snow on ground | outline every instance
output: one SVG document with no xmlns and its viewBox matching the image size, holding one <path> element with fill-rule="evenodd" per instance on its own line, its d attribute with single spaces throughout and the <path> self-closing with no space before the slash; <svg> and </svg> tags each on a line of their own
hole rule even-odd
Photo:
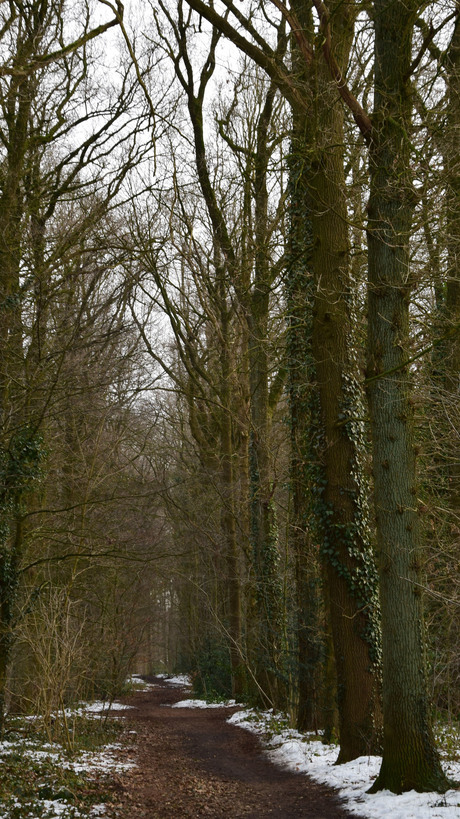
<svg viewBox="0 0 460 819">
<path fill-rule="evenodd" d="M 13 753 L 19 753 L 35 762 L 51 763 L 74 771 L 78 773 L 85 772 L 90 773 L 95 772 L 116 773 L 136 767 L 135 763 L 126 759 L 126 748 L 120 744 L 111 744 L 104 746 L 101 751 L 81 752 L 73 759 L 67 759 L 61 745 L 48 743 L 37 744 L 38 741 L 30 740 L 25 741 L 13 743 L 4 741 L 0 743 L 0 763 L 3 756 Z"/>
<path fill-rule="evenodd" d="M 87 779 L 102 774 L 109 777 L 114 774 L 123 772 L 136 767 L 133 757 L 134 750 L 130 752 L 123 744 L 108 744 L 95 751 L 82 751 L 71 758 L 67 755 L 63 746 L 57 743 L 42 742 L 39 737 L 19 737 L 14 741 L 0 741 L 0 765 L 12 754 L 24 761 L 25 771 L 31 765 L 43 772 L 44 786 L 50 783 L 50 790 L 54 789 L 53 783 L 55 778 L 61 779 L 63 769 L 86 775 Z M 95 804 L 88 810 L 80 810 L 65 798 L 42 798 L 39 793 L 40 785 L 37 785 L 37 795 L 20 798 L 12 796 L 0 803 L 0 819 L 10 819 L 14 816 L 28 817 L 30 819 L 73 819 L 95 819 L 107 813 L 105 804 Z M 100 707 L 95 707 L 95 713 L 104 713 Z M 79 710 L 86 713 L 85 708 Z"/>
<path fill-rule="evenodd" d="M 95 701 L 90 703 L 82 702 L 77 706 L 73 706 L 65 709 L 57 713 L 51 714 L 52 717 L 59 717 L 63 714 L 68 718 L 82 716 L 90 718 L 96 715 L 105 716 L 108 712 L 112 716 L 112 712 L 135 708 L 135 706 L 126 705 L 115 701 L 111 703 L 107 701 Z M 21 719 L 32 722 L 39 722 L 44 718 L 40 715 L 23 715 Z"/>
<path fill-rule="evenodd" d="M 186 674 L 171 676 L 166 673 L 160 673 L 153 675 L 156 677 L 174 686 L 187 687 L 191 687 L 191 681 L 190 676 Z M 139 674 L 132 674 L 127 681 L 136 687 L 142 688 L 146 690 L 157 687 L 155 683 L 146 683 Z"/>
<path fill-rule="evenodd" d="M 69 805 L 59 800 L 41 800 L 40 805 L 41 810 L 40 815 L 46 819 L 53 819 L 59 817 L 67 819 L 70 815 L 73 819 L 79 819 L 82 815 L 77 808 L 72 807 L 72 814 L 69 813 Z M 15 797 L 10 804 L 7 812 L 0 814 L 0 819 L 11 819 L 12 816 L 19 815 L 17 812 L 21 810 L 25 805 Z M 29 819 L 38 819 L 38 816 L 28 813 Z"/>
<path fill-rule="evenodd" d="M 223 702 L 217 702 L 213 703 L 198 699 L 190 699 L 188 700 L 183 700 L 176 703 L 171 706 L 173 708 L 209 708 L 232 707 L 236 705 L 236 700 L 230 700 Z"/>
<path fill-rule="evenodd" d="M 107 701 L 95 701 L 91 703 L 83 702 L 77 706 L 73 706 L 62 711 L 51 715 L 53 717 L 59 717 L 63 713 L 67 718 L 75 716 L 90 716 L 94 714 L 104 715 L 108 712 L 118 711 L 135 708 L 135 706 L 126 705 L 115 701 L 111 703 Z M 21 719 L 32 722 L 38 722 L 44 718 L 39 715 L 23 715 Z"/>
<path fill-rule="evenodd" d="M 91 703 L 81 703 L 77 709 L 77 713 L 84 715 L 99 713 L 103 714 L 108 711 L 117 711 L 131 709 L 135 707 L 117 702 L 96 701 Z M 76 712 L 71 710 L 71 714 Z"/>
<path fill-rule="evenodd" d="M 72 769 L 77 773 L 88 772 L 119 773 L 137 767 L 133 761 L 126 760 L 126 748 L 120 744 L 111 744 L 105 746 L 101 752 L 82 752 L 75 761 L 65 761 L 64 766 Z"/>
<path fill-rule="evenodd" d="M 143 680 L 141 676 L 137 674 L 133 674 L 126 680 L 127 684 L 133 686 L 137 690 L 146 691 L 151 690 L 157 687 L 157 683 L 150 683 Z M 164 675 L 160 674 L 155 676 L 162 677 L 166 675 Z"/>
<path fill-rule="evenodd" d="M 337 746 L 326 745 L 292 729 L 283 728 L 267 741 L 265 737 L 273 732 L 274 714 L 269 712 L 257 716 L 253 710 L 235 712 L 227 721 L 255 733 L 264 735 L 269 758 L 274 762 L 295 771 L 307 774 L 317 781 L 337 789 L 348 811 L 370 819 L 460 819 L 460 790 L 451 790 L 443 795 L 433 793 L 419 794 L 413 791 L 398 796 L 385 790 L 373 795 L 366 793 L 379 772 L 381 759 L 375 756 L 363 757 L 339 766 L 334 765 L 338 752 Z M 444 762 L 444 767 L 450 779 L 460 780 L 460 762 Z"/>
<path fill-rule="evenodd" d="M 179 675 L 171 677 L 165 677 L 162 675 L 157 675 L 158 677 L 162 676 L 165 680 L 168 683 L 175 686 L 191 687 L 191 681 L 189 675 Z"/>
<path fill-rule="evenodd" d="M 58 800 L 41 800 L 40 805 L 40 817 L 47 819 L 85 819 L 89 814 L 83 814 L 74 806 L 70 806 L 65 802 Z M 7 813 L 0 813 L 0 819 L 9 819 L 24 807 L 20 800 L 14 798 L 9 807 Z M 101 803 L 92 806 L 89 813 L 90 819 L 103 816 L 107 809 L 105 804 Z M 38 815 L 29 814 L 29 819 L 38 819 Z"/>
</svg>

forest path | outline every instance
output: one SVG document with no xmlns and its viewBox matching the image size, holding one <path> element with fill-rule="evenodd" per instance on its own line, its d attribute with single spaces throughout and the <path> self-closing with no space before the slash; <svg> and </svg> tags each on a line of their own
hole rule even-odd
<svg viewBox="0 0 460 819">
<path fill-rule="evenodd" d="M 119 776 L 118 802 L 112 815 L 125 819 L 181 819 L 187 817 L 226 817 L 230 819 L 344 819 L 351 816 L 341 806 L 333 791 L 301 775 L 286 771 L 272 764 L 263 754 L 259 739 L 249 732 L 226 722 L 236 708 L 190 709 L 165 707 L 185 698 L 187 693 L 184 689 L 172 687 L 157 678 L 148 678 L 157 686 L 146 692 L 139 692 L 125 699 L 126 703 L 136 708 L 126 712 L 127 730 L 136 731 L 137 767 Z"/>
</svg>

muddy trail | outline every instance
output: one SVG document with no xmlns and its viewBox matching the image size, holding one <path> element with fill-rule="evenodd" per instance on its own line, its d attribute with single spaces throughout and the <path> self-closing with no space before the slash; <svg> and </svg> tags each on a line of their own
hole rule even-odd
<svg viewBox="0 0 460 819">
<path fill-rule="evenodd" d="M 150 678 L 158 686 L 146 692 L 139 692 L 124 700 L 136 708 L 126 712 L 127 731 L 134 742 L 137 767 L 117 776 L 116 804 L 108 810 L 108 815 L 122 819 L 181 819 L 185 817 L 215 817 L 265 819 L 345 819 L 351 815 L 343 809 L 333 791 L 314 782 L 304 775 L 287 772 L 268 760 L 257 737 L 239 727 L 227 724 L 226 720 L 235 709 L 224 708 L 206 709 L 173 709 L 165 707 L 187 697 L 185 689 L 173 688 L 160 679 Z"/>
</svg>

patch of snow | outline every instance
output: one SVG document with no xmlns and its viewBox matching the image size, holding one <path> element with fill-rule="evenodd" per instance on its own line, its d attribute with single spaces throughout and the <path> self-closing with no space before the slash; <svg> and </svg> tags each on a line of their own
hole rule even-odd
<svg viewBox="0 0 460 819">
<path fill-rule="evenodd" d="M 65 757 L 60 746 L 48 744 L 41 745 L 38 749 L 34 743 L 25 742 L 14 746 L 16 751 L 20 750 L 23 755 L 35 762 L 49 762 L 79 773 L 85 772 L 90 774 L 96 772 L 110 773 L 112 772 L 119 773 L 136 767 L 136 763 L 130 759 L 126 760 L 126 749 L 120 744 L 105 745 L 102 751 L 80 753 L 74 760 L 70 760 Z M 11 748 L 4 749 L 5 754 L 11 753 Z M 3 750 L 0 745 L 0 757 Z"/>
<path fill-rule="evenodd" d="M 58 800 L 40 800 L 39 805 L 39 816 L 45 819 L 78 819 L 83 818 L 83 814 L 74 806 L 70 805 L 64 801 Z M 35 801 L 31 802 L 22 802 L 14 797 L 8 804 L 7 812 L 0 815 L 0 819 L 11 819 L 11 815 L 19 815 L 18 810 L 21 816 L 26 816 L 30 819 L 38 819 L 37 808 L 37 804 Z"/>
<path fill-rule="evenodd" d="M 50 715 L 55 718 L 59 718 L 63 714 L 68 718 L 79 716 L 86 716 L 90 717 L 95 714 L 105 714 L 108 710 L 111 714 L 114 711 L 119 711 L 136 708 L 134 706 L 126 705 L 115 701 L 111 703 L 104 701 L 96 701 L 92 702 L 82 702 L 77 705 L 66 708 L 62 711 Z M 38 721 L 44 718 L 39 715 L 25 715 L 20 718 L 29 721 Z"/>
<path fill-rule="evenodd" d="M 21 804 L 17 798 L 18 797 L 13 797 L 10 801 L 9 808 L 15 808 Z M 0 819 L 8 819 L 12 815 L 11 814 L 8 810 L 8 813 L 2 813 L 0 817 Z"/>
<path fill-rule="evenodd" d="M 269 759 L 293 771 L 307 774 L 316 781 L 326 784 L 338 790 L 338 794 L 344 801 L 344 805 L 350 813 L 373 819 L 448 819 L 460 819 L 460 790 L 450 790 L 444 795 L 433 793 L 420 794 L 413 791 L 398 796 L 386 790 L 371 795 L 366 792 L 380 771 L 381 757 L 367 756 L 339 766 L 334 765 L 338 751 L 336 746 L 326 745 L 292 729 L 284 729 L 267 742 Z M 251 709 L 234 713 L 227 721 L 258 734 L 265 734 L 273 717 L 273 713 L 265 713 L 260 720 Z M 444 762 L 443 766 L 450 779 L 460 780 L 460 762 Z"/>
<path fill-rule="evenodd" d="M 0 742 L 0 756 L 4 756 L 10 754 L 16 750 L 17 750 L 18 744 L 14 742 L 6 741 L 7 740 Z"/>
<path fill-rule="evenodd" d="M 116 712 L 135 708 L 135 706 L 126 705 L 115 701 L 111 703 L 105 701 L 95 701 L 91 703 L 82 702 L 77 706 L 73 706 L 65 709 L 64 713 L 67 718 L 80 717 L 94 718 L 108 714 L 111 716 Z M 54 716 L 61 716 L 62 712 L 61 712 Z"/>
<path fill-rule="evenodd" d="M 171 677 L 164 677 L 165 681 L 169 684 L 176 686 L 191 687 L 191 681 L 189 675 L 178 675 Z M 159 676 L 161 675 L 156 675 Z"/>
<path fill-rule="evenodd" d="M 97 701 L 89 704 L 82 703 L 77 711 L 81 711 L 85 713 L 103 713 L 108 710 L 113 711 L 125 710 L 135 708 L 132 706 L 115 702 L 110 703 L 101 701 Z"/>
<path fill-rule="evenodd" d="M 61 755 L 59 751 L 39 750 L 35 750 L 26 748 L 22 751 L 28 758 L 34 761 L 40 761 L 55 762 L 60 765 L 61 759 Z"/>
<path fill-rule="evenodd" d="M 126 749 L 120 744 L 105 745 L 103 751 L 99 752 L 88 752 L 80 754 L 77 760 L 64 762 L 66 767 L 73 770 L 77 773 L 95 771 L 119 773 L 137 767 L 135 762 L 131 761 L 126 761 Z M 121 761 L 119 754 L 119 750 L 123 751 L 125 761 Z"/>
<path fill-rule="evenodd" d="M 158 687 L 158 684 L 154 683 L 149 683 L 142 679 L 140 675 L 134 674 L 127 678 L 126 683 L 134 687 L 138 690 L 147 691 L 152 690 Z M 161 677 L 166 675 L 157 675 Z"/>
<path fill-rule="evenodd" d="M 41 806 L 43 806 L 43 814 L 41 815 L 52 817 L 59 817 L 69 816 L 77 818 L 82 815 L 76 808 L 61 800 L 41 800 Z"/>
<path fill-rule="evenodd" d="M 236 700 L 229 700 L 225 702 L 213 703 L 202 700 L 196 699 L 189 699 L 187 700 L 182 700 L 170 706 L 173 708 L 200 708 L 202 709 L 209 708 L 232 707 L 236 705 Z"/>
<path fill-rule="evenodd" d="M 13 752 L 36 763 L 50 765 L 48 773 L 52 774 L 53 768 L 72 770 L 76 773 L 84 773 L 90 778 L 100 773 L 107 775 L 123 772 L 135 768 L 134 751 L 126 748 L 121 744 L 112 744 L 104 746 L 98 751 L 78 753 L 74 759 L 68 759 L 62 746 L 55 743 L 42 743 L 39 738 L 18 738 L 14 741 L 6 740 L 0 743 L 0 760 Z M 107 809 L 104 804 L 96 804 L 83 814 L 75 805 L 71 805 L 65 800 L 36 799 L 30 800 L 13 797 L 0 806 L 0 819 L 9 819 L 17 813 L 29 819 L 38 819 L 39 815 L 43 819 L 82 819 L 88 815 L 93 819 L 104 816 Z M 101 703 L 93 703 L 88 706 L 97 713 L 101 713 Z"/>
</svg>

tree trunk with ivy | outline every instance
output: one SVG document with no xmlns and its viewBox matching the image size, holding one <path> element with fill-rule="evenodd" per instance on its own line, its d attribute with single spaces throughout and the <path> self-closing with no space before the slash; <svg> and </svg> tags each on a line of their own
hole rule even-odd
<svg viewBox="0 0 460 819">
<path fill-rule="evenodd" d="M 233 404 L 230 341 L 230 310 L 227 304 L 225 281 L 225 273 L 217 264 L 220 310 L 221 344 L 221 381 L 220 396 L 221 406 L 220 417 L 222 505 L 221 524 L 225 546 L 226 566 L 225 578 L 227 585 L 228 625 L 227 629 L 230 655 L 233 696 L 238 697 L 243 694 L 245 686 L 245 677 L 242 656 L 241 602 L 239 560 L 239 552 L 236 529 L 234 464 L 235 458 L 232 429 L 232 408 Z"/>
<path fill-rule="evenodd" d="M 314 295 L 314 284 L 312 270 L 312 226 L 309 214 L 310 148 L 312 142 L 311 123 L 304 113 L 292 109 L 291 151 L 289 158 L 289 251 L 285 283 L 287 319 L 286 353 L 290 440 L 290 519 L 289 540 L 295 556 L 296 571 L 298 669 L 298 692 L 297 727 L 301 730 L 317 730 L 328 722 L 323 706 L 324 686 L 323 682 L 325 653 L 321 570 L 318 545 L 312 524 L 310 473 L 314 452 L 312 432 L 319 424 L 318 405 L 311 349 L 311 332 Z M 293 57 L 297 71 L 303 73 L 303 62 L 293 43 Z"/>
<path fill-rule="evenodd" d="M 0 200 L 0 474 L 1 481 L 0 502 L 0 732 L 3 728 L 6 677 L 12 641 L 12 633 L 22 542 L 20 519 L 20 504 L 22 492 L 27 483 L 28 461 L 28 439 L 34 435 L 24 424 L 23 401 L 23 353 L 22 349 L 20 265 L 23 204 L 22 180 L 28 143 L 28 128 L 32 102 L 34 83 L 32 77 L 19 71 L 8 80 L 3 103 L 6 113 L 6 154 L 3 164 L 2 194 Z M 18 50 L 13 64 L 19 66 L 30 60 L 37 31 L 18 38 Z"/>
<path fill-rule="evenodd" d="M 362 387 L 359 382 L 359 357 L 353 341 L 355 320 L 353 283 L 350 278 L 350 261 L 343 158 L 344 116 L 342 105 L 320 52 L 306 71 L 313 104 L 303 128 L 307 142 L 304 155 L 308 156 L 308 176 L 306 180 L 305 219 L 311 223 L 312 316 L 307 329 L 309 333 L 311 401 L 316 407 L 311 414 L 309 479 L 315 538 L 318 544 L 327 584 L 337 677 L 340 749 L 338 762 L 346 762 L 377 748 L 380 716 L 380 645 L 377 577 L 371 545 L 367 498 L 368 488 L 364 477 L 365 435 L 362 421 L 363 413 Z M 342 66 L 346 65 L 353 35 L 354 13 L 349 4 L 334 3 L 331 10 L 336 58 Z"/>
<path fill-rule="evenodd" d="M 444 792 L 448 786 L 435 745 L 430 719 L 424 650 L 423 616 L 420 586 L 420 532 L 418 519 L 411 378 L 407 361 L 410 356 L 409 317 L 411 283 L 410 274 L 409 239 L 416 198 L 411 179 L 411 47 L 414 22 L 422 7 L 420 0 L 410 0 L 404 4 L 374 0 L 375 35 L 375 90 L 370 151 L 370 170 L 371 178 L 368 232 L 369 262 L 368 317 L 368 384 L 373 444 L 373 459 L 382 617 L 383 653 L 383 757 L 380 773 L 371 790 L 388 789 L 396 793 L 411 790 Z"/>
<path fill-rule="evenodd" d="M 448 94 L 448 106 L 444 150 L 444 160 L 446 176 L 446 216 L 447 258 L 448 264 L 445 294 L 445 320 L 444 333 L 452 334 L 446 343 L 445 386 L 448 404 L 458 401 L 460 390 L 460 131 L 460 4 L 457 0 L 456 7 L 457 14 L 454 30 L 446 58 Z M 457 517 L 460 510 L 460 452 L 457 445 L 454 451 L 449 473 L 450 496 L 450 508 Z"/>
<path fill-rule="evenodd" d="M 283 611 L 276 518 L 273 501 L 273 489 L 270 450 L 270 419 L 268 329 L 272 275 L 269 253 L 267 170 L 269 157 L 268 136 L 276 91 L 273 84 L 268 90 L 258 123 L 256 152 L 254 157 L 255 203 L 255 252 L 254 277 L 246 307 L 248 326 L 248 350 L 250 397 L 250 430 L 249 453 L 250 479 L 250 525 L 256 600 L 256 643 L 253 647 L 256 676 L 262 700 L 275 707 L 283 707 L 286 703 L 286 691 L 283 676 Z"/>
</svg>

